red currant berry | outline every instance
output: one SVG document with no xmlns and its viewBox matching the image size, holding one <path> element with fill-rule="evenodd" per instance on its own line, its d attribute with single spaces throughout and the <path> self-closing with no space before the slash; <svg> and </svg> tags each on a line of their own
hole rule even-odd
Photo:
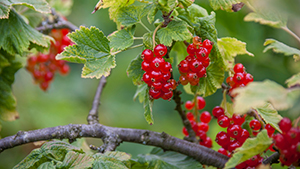
<svg viewBox="0 0 300 169">
<path fill-rule="evenodd" d="M 206 57 L 205 60 L 202 61 L 202 65 L 206 68 L 209 66 L 210 62 L 210 58 L 208 57 Z"/>
<path fill-rule="evenodd" d="M 180 83 L 183 85 L 187 85 L 188 84 L 188 80 L 187 80 L 186 76 L 181 75 L 179 78 Z"/>
<path fill-rule="evenodd" d="M 197 86 L 199 82 L 199 78 L 197 78 L 192 81 L 190 81 L 190 85 L 193 86 Z"/>
<path fill-rule="evenodd" d="M 151 71 L 150 74 L 149 73 L 152 82 L 157 82 L 161 81 L 161 80 L 163 77 L 162 73 L 159 71 Z"/>
<path fill-rule="evenodd" d="M 204 108 L 206 104 L 206 103 L 203 97 L 197 96 L 197 109 L 200 110 Z"/>
<path fill-rule="evenodd" d="M 203 131 L 206 132 L 209 130 L 209 125 L 207 123 L 199 122 L 201 123 L 197 123 L 198 127 L 198 129 Z"/>
<path fill-rule="evenodd" d="M 195 117 L 194 117 L 193 113 L 189 112 L 186 114 L 187 119 L 190 121 L 195 121 Z"/>
<path fill-rule="evenodd" d="M 185 106 L 186 109 L 189 110 L 193 109 L 193 108 L 195 104 L 194 102 L 190 101 L 186 101 Z"/>
<path fill-rule="evenodd" d="M 254 120 L 251 120 L 249 124 L 251 129 L 254 130 L 259 130 L 261 127 L 261 123 L 256 119 L 252 119 Z"/>
<path fill-rule="evenodd" d="M 188 62 L 186 60 L 183 60 L 179 63 L 178 68 L 181 73 L 187 73 L 189 70 Z"/>
<path fill-rule="evenodd" d="M 237 138 L 238 141 L 242 144 L 246 141 L 247 137 L 248 139 L 250 135 L 249 133 L 246 129 L 242 129 L 242 131 L 240 137 Z"/>
<path fill-rule="evenodd" d="M 209 51 L 205 48 L 203 47 L 199 47 L 199 49 L 197 49 L 196 54 L 197 59 L 201 60 L 199 61 L 204 61 L 208 56 L 209 55 Z"/>
<path fill-rule="evenodd" d="M 154 51 L 155 56 L 160 57 L 162 57 L 166 55 L 167 53 L 167 47 L 166 46 L 162 44 L 159 44 L 155 46 Z"/>
<path fill-rule="evenodd" d="M 199 144 L 200 142 L 200 145 L 202 145 L 206 147 L 211 148 L 212 146 L 212 141 L 210 137 L 206 137 L 206 139 L 204 140 L 200 140 Z"/>
<path fill-rule="evenodd" d="M 188 136 L 189 134 L 186 128 L 184 127 L 183 127 L 182 131 L 185 136 Z"/>
<path fill-rule="evenodd" d="M 194 44 L 190 44 L 187 48 L 187 50 L 188 54 L 193 55 L 195 55 L 195 53 L 197 49 L 195 45 Z"/>
<path fill-rule="evenodd" d="M 166 83 L 164 84 L 163 84 L 161 89 L 164 93 L 168 93 L 168 92 L 172 91 L 172 84 L 170 83 Z"/>
<path fill-rule="evenodd" d="M 185 60 L 188 62 L 191 62 L 195 60 L 196 59 L 193 55 L 190 55 L 186 56 Z"/>
<path fill-rule="evenodd" d="M 216 108 L 213 108 L 212 113 L 215 118 L 218 118 L 219 116 L 224 115 L 224 109 L 222 107 L 218 106 L 214 107 Z"/>
<path fill-rule="evenodd" d="M 211 51 L 213 43 L 214 42 L 209 41 L 211 40 L 205 39 L 203 42 L 203 47 L 207 48 L 208 51 Z"/>
<path fill-rule="evenodd" d="M 163 73 L 162 81 L 167 82 L 171 77 L 171 73 L 169 72 L 167 73 Z"/>
<path fill-rule="evenodd" d="M 226 132 L 222 131 L 220 132 L 216 135 L 216 140 L 215 140 L 220 146 L 225 147 L 230 143 L 230 137 Z"/>
<path fill-rule="evenodd" d="M 172 72 L 172 66 L 169 62 L 165 62 L 165 64 L 163 64 L 162 68 L 161 66 L 161 71 L 164 73 Z"/>
<path fill-rule="evenodd" d="M 195 36 L 193 39 L 193 43 L 195 46 L 203 44 L 202 43 L 202 38 L 198 37 L 200 36 Z"/>
<path fill-rule="evenodd" d="M 149 71 L 153 69 L 149 67 L 151 66 L 150 65 L 149 62 L 143 61 L 141 65 L 141 66 L 144 71 Z"/>
<path fill-rule="evenodd" d="M 191 70 L 191 71 L 196 73 L 200 71 L 204 66 L 203 67 L 202 63 L 197 60 L 193 60 L 195 61 L 190 62 L 189 67 Z"/>
<path fill-rule="evenodd" d="M 267 130 L 269 137 L 275 132 L 275 128 L 274 128 L 268 123 L 267 125 L 266 123 L 265 129 Z"/>
<path fill-rule="evenodd" d="M 225 115 L 222 115 L 218 117 L 218 123 L 220 127 L 227 128 L 228 127 L 230 123 L 230 119 Z"/>
<path fill-rule="evenodd" d="M 244 68 L 243 64 L 239 63 L 237 63 L 234 67 L 234 72 L 237 73 L 243 73 L 244 72 Z"/>
<path fill-rule="evenodd" d="M 220 153 L 224 155 L 228 156 L 228 154 L 227 150 L 221 147 L 218 151 Z"/>
<path fill-rule="evenodd" d="M 152 50 L 148 49 L 146 49 L 142 52 L 141 57 L 142 59 L 149 62 L 153 60 L 152 59 L 154 58 L 154 52 L 153 54 Z"/>
<path fill-rule="evenodd" d="M 211 116 L 209 112 L 207 111 L 205 111 L 201 113 L 200 117 L 200 121 L 204 123 L 209 123 L 211 120 Z"/>
<path fill-rule="evenodd" d="M 172 84 L 172 90 L 175 90 L 177 86 L 176 80 L 172 79 L 170 79 L 170 83 Z"/>
<path fill-rule="evenodd" d="M 240 147 L 242 145 L 236 140 L 231 140 L 229 145 L 228 146 L 228 150 L 229 152 L 233 152 L 236 148 Z"/>
<path fill-rule="evenodd" d="M 243 73 L 235 73 L 233 77 L 233 81 L 237 84 L 242 84 L 244 80 L 244 76 Z"/>
<path fill-rule="evenodd" d="M 199 131 L 198 130 L 198 126 L 196 122 L 194 121 L 190 121 L 192 128 L 194 131 L 195 132 Z"/>
<path fill-rule="evenodd" d="M 240 115 L 234 114 L 233 113 L 232 119 L 235 125 L 236 124 L 241 126 L 245 121 L 245 118 L 241 117 Z"/>
<path fill-rule="evenodd" d="M 48 61 L 49 57 L 49 55 L 47 54 L 43 54 L 41 52 L 37 58 L 37 61 L 40 62 L 44 62 Z"/>
<path fill-rule="evenodd" d="M 28 57 L 27 64 L 30 68 L 31 67 L 35 66 L 38 60 L 36 56 L 33 56 L 29 58 Z"/>
<path fill-rule="evenodd" d="M 142 80 L 147 84 L 149 85 L 153 83 L 152 82 L 150 76 L 146 71 L 143 75 L 143 76 Z"/>
<path fill-rule="evenodd" d="M 205 140 L 207 136 L 206 134 L 207 133 L 201 130 L 197 130 L 199 131 L 196 131 L 196 135 L 199 136 L 200 140 Z"/>
<path fill-rule="evenodd" d="M 163 67 L 164 67 L 165 62 L 163 58 L 156 57 L 150 62 L 150 66 L 152 70 L 160 71 L 162 68 Z"/>
<path fill-rule="evenodd" d="M 47 90 L 49 86 L 49 82 L 44 82 L 40 83 L 40 88 L 44 91 L 46 91 Z"/>
<path fill-rule="evenodd" d="M 248 83 L 253 82 L 253 76 L 251 74 L 247 73 L 244 77 L 244 84 L 247 85 Z"/>
<path fill-rule="evenodd" d="M 43 76 L 42 72 L 41 72 L 38 70 L 34 70 L 33 75 L 33 77 L 37 80 L 42 80 Z"/>
<path fill-rule="evenodd" d="M 49 71 L 50 72 L 46 72 L 44 76 L 44 81 L 47 82 L 51 81 L 53 79 L 54 75 L 53 73 Z"/>
<path fill-rule="evenodd" d="M 190 82 L 194 81 L 194 80 L 198 79 L 198 78 L 197 74 L 192 72 L 188 72 L 186 78 L 187 76 L 187 80 Z"/>
<path fill-rule="evenodd" d="M 160 98 L 162 94 L 160 90 L 156 90 L 150 89 L 149 92 L 150 98 L 153 99 L 159 99 Z"/>
<path fill-rule="evenodd" d="M 290 130 L 292 126 L 291 121 L 290 119 L 285 117 L 286 118 L 284 118 L 280 121 L 278 125 L 279 125 L 279 127 L 282 131 L 282 132 L 286 133 Z"/>
<path fill-rule="evenodd" d="M 236 83 L 233 81 L 233 77 L 229 76 L 228 78 L 227 76 L 226 83 L 231 86 L 232 86 Z"/>
<path fill-rule="evenodd" d="M 59 70 L 62 75 L 67 75 L 69 73 L 70 69 L 70 68 L 68 64 L 64 64 L 62 67 L 61 66 Z"/>
<path fill-rule="evenodd" d="M 162 99 L 167 100 L 171 101 L 169 100 L 172 98 L 173 94 L 173 93 L 174 92 L 170 91 L 168 92 L 163 93 L 162 98 Z"/>
<path fill-rule="evenodd" d="M 162 83 L 160 82 L 154 82 L 151 84 L 151 88 L 157 91 L 161 90 L 162 88 Z"/>
<path fill-rule="evenodd" d="M 231 125 L 227 128 L 227 132 L 229 136 L 233 138 L 237 138 L 241 136 L 242 130 L 242 128 L 238 125 Z"/>
<path fill-rule="evenodd" d="M 259 163 L 259 155 L 256 155 L 254 156 L 248 160 L 246 162 L 247 165 L 251 167 L 256 167 Z"/>
</svg>

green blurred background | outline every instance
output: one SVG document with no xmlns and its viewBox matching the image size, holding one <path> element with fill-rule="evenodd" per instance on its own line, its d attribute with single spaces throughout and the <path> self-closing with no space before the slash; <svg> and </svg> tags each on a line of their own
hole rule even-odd
<svg viewBox="0 0 300 169">
<path fill-rule="evenodd" d="M 57 74 L 54 81 L 47 92 L 43 92 L 38 86 L 34 84 L 31 75 L 24 69 L 19 70 L 16 75 L 16 80 L 13 86 L 13 91 L 17 99 L 17 109 L 21 118 L 13 122 L 2 122 L 1 136 L 4 137 L 16 134 L 20 130 L 24 131 L 70 124 L 87 124 L 86 117 L 91 107 L 94 95 L 99 81 L 95 79 L 83 79 L 80 75 L 83 64 L 70 64 L 71 68 L 70 75 L 63 77 Z M 132 99 L 136 89 L 131 80 L 126 74 L 126 70 L 131 60 L 141 52 L 142 48 L 140 48 L 119 53 L 116 59 L 117 67 L 113 69 L 109 77 L 101 98 L 101 105 L 99 109 L 99 118 L 101 123 L 109 126 L 151 130 L 159 132 L 163 131 L 173 136 L 183 138 L 182 129 L 183 125 L 177 112 L 174 111 L 175 104 L 161 99 L 154 102 L 153 113 L 155 123 L 152 125 L 148 125 L 143 116 L 143 106 L 139 102 Z M 231 36 L 247 43 L 247 49 L 256 56 L 255 57 L 243 56 L 237 56 L 236 61 L 244 64 L 249 72 L 254 76 L 254 81 L 261 81 L 268 78 L 284 85 L 285 80 L 300 71 L 300 63 L 294 63 L 292 57 L 287 57 L 272 52 L 262 53 L 264 40 L 267 38 L 273 38 L 289 45 L 293 47 L 300 48 L 300 46 L 294 38 L 282 30 L 269 27 L 252 22 L 244 22 L 243 17 L 251 11 L 245 7 L 237 13 L 228 13 L 220 10 L 216 11 L 217 17 L 216 25 L 218 32 L 218 37 L 224 37 Z M 84 1 L 74 0 L 72 12 L 67 18 L 76 25 L 95 26 L 102 30 L 106 36 L 116 30 L 116 25 L 109 18 L 107 9 L 102 9 L 91 15 L 97 0 Z M 26 144 L 0 153 L 0 169 L 7 169 L 11 168 L 22 160 L 32 149 L 37 148 L 32 144 Z M 300 36 L 299 8 L 300 4 L 299 0 L 295 1 L 286 1 L 285 5 L 282 9 L 289 9 L 291 15 L 288 25 L 290 29 Z M 152 147 L 129 143 L 123 143 L 116 149 L 132 154 L 134 158 L 138 154 L 149 152 Z M 222 95 L 220 90 L 215 94 L 206 98 L 207 105 L 204 110 L 211 111 L 213 107 L 220 104 L 222 99 Z M 214 140 L 217 132 L 221 130 L 214 119 L 210 124 L 208 135 Z M 196 3 L 206 8 L 209 12 L 212 11 L 207 0 L 195 0 Z M 102 143 L 100 139 L 87 139 L 88 143 L 98 146 Z M 288 111 L 280 112 L 283 116 L 294 118 L 297 114 Z M 141 37 L 145 31 L 138 25 L 136 35 Z M 182 97 L 184 101 L 192 99 L 191 95 L 183 94 Z M 215 142 L 213 144 L 215 150 L 219 148 Z M 182 90 L 181 86 L 178 90 Z"/>
</svg>

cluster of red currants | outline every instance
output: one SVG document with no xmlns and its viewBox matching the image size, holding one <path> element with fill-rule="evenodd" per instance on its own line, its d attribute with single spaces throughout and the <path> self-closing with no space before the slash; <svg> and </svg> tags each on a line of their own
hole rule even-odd
<svg viewBox="0 0 300 169">
<path fill-rule="evenodd" d="M 206 76 L 206 68 L 209 66 L 210 62 L 209 55 L 212 48 L 212 43 L 211 41 L 207 39 L 203 41 L 203 43 L 202 44 L 201 40 L 202 39 L 197 36 L 193 38 L 193 43 L 191 44 L 187 47 L 187 51 L 189 55 L 183 60 L 179 63 L 178 68 L 181 75 L 179 78 L 180 84 L 185 85 L 189 83 L 194 86 L 198 84 L 199 80 L 199 78 Z"/>
<path fill-rule="evenodd" d="M 199 138 L 199 144 L 207 147 L 210 148 L 212 147 L 212 142 L 211 138 L 206 135 L 208 134 L 206 134 L 209 129 L 209 125 L 208 124 L 211 120 L 211 116 L 209 112 L 205 111 L 200 114 L 200 122 L 197 122 L 196 120 L 197 116 L 196 118 L 193 113 L 189 112 L 186 115 L 187 119 L 190 121 L 192 128 L 196 134 Z M 191 101 L 187 101 L 185 104 L 185 108 L 188 110 L 190 110 L 195 109 L 196 111 L 200 110 L 204 108 L 206 104 L 205 99 L 199 96 L 196 99 L 196 103 Z M 187 130 L 184 126 L 182 131 L 185 136 L 187 136 L 189 135 Z"/>
<path fill-rule="evenodd" d="M 37 56 L 32 56 L 28 58 L 27 63 L 26 69 L 31 73 L 36 83 L 38 83 L 40 87 L 43 91 L 47 90 L 49 86 L 49 84 L 53 79 L 56 71 L 58 71 L 63 75 L 69 74 L 68 73 L 70 69 L 69 66 L 66 62 L 67 61 L 60 60 L 56 60 L 55 57 L 57 54 L 63 51 L 64 47 L 71 45 L 71 42 L 67 36 L 66 36 L 69 31 L 68 29 L 52 29 L 50 36 L 51 36 L 55 39 L 56 43 L 51 43 L 50 50 L 48 54 L 39 53 Z"/>
<path fill-rule="evenodd" d="M 300 128 L 298 127 L 292 127 L 292 125 L 291 120 L 287 118 L 283 118 L 279 123 L 279 127 L 282 131 L 282 134 L 278 133 L 273 136 L 273 139 L 275 147 L 279 150 L 280 156 L 280 162 L 284 165 L 291 166 L 289 165 L 299 166 L 300 164 Z"/>
<path fill-rule="evenodd" d="M 161 98 L 165 100 L 169 100 L 171 99 L 173 95 L 173 91 L 176 87 L 177 85 L 175 80 L 173 79 L 169 79 L 171 78 L 172 66 L 169 62 L 165 61 L 163 57 L 167 54 L 167 48 L 166 46 L 162 44 L 157 44 L 159 45 L 155 46 L 154 51 L 150 50 L 151 49 L 146 49 L 142 52 L 141 57 L 143 60 L 141 67 L 145 72 L 142 79 L 150 88 L 149 93 L 151 99 L 157 99 Z"/>
<path fill-rule="evenodd" d="M 223 131 L 219 132 L 216 136 L 216 142 L 223 147 L 219 149 L 218 152 L 225 155 L 229 157 L 232 157 L 232 153 L 233 155 L 235 149 L 242 146 L 243 144 L 250 136 L 249 132 L 241 127 L 242 125 L 245 121 L 245 116 L 241 116 L 236 114 L 233 114 L 232 118 L 229 118 L 229 117 L 225 115 L 223 107 L 217 106 L 212 111 L 214 117 L 217 118 L 218 123 L 220 127 L 227 128 L 227 132 Z M 254 168 L 258 166 L 262 162 L 263 158 L 258 154 L 240 164 L 236 166 L 237 169 L 250 168 Z M 255 137 L 261 128 L 261 124 L 258 120 L 254 119 L 250 121 L 249 125 L 252 130 L 253 130 L 252 133 Z M 273 134 L 276 130 L 269 124 L 265 125 L 269 135 L 269 136 Z"/>
<path fill-rule="evenodd" d="M 236 88 L 240 87 L 244 87 L 245 86 L 249 83 L 253 81 L 253 76 L 249 73 L 246 72 L 245 68 L 242 63 L 237 63 L 234 67 L 234 75 L 232 76 L 227 77 L 226 82 L 231 87 L 229 91 L 229 95 L 233 97 L 235 97 L 231 95 L 231 91 Z"/>
</svg>

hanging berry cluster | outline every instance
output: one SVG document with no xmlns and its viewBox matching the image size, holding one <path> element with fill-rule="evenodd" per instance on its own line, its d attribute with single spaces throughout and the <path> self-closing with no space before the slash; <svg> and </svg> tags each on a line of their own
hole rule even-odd
<svg viewBox="0 0 300 169">
<path fill-rule="evenodd" d="M 199 78 L 206 76 L 206 68 L 208 67 L 210 62 L 209 55 L 211 51 L 212 47 L 212 43 L 211 41 L 207 39 L 202 42 L 200 37 L 197 36 L 193 38 L 193 43 L 191 44 L 187 47 L 187 51 L 189 55 L 183 60 L 179 63 L 178 68 L 181 75 L 179 78 L 180 84 L 185 85 L 189 83 L 194 86 L 198 84 L 199 80 Z"/>
<path fill-rule="evenodd" d="M 37 56 L 32 56 L 28 58 L 27 63 L 26 69 L 31 73 L 36 83 L 38 83 L 40 87 L 45 92 L 48 88 L 50 83 L 53 79 L 56 71 L 60 72 L 60 74 L 64 75 L 68 74 L 70 68 L 66 61 L 60 60 L 56 60 L 55 57 L 58 53 L 61 53 L 66 46 L 71 45 L 71 42 L 67 36 L 69 29 L 52 29 L 50 36 L 51 36 L 55 39 L 56 43 L 51 43 L 50 50 L 48 54 L 39 53 Z"/>
<path fill-rule="evenodd" d="M 274 143 L 275 147 L 279 150 L 280 156 L 280 162 L 284 165 L 291 166 L 289 165 L 299 166 L 300 164 L 300 152 L 299 148 L 300 144 L 300 128 L 298 127 L 292 127 L 292 125 L 291 120 L 287 118 L 283 118 L 279 123 L 279 128 L 282 130 L 282 134 L 278 133 L 273 136 Z"/>
<path fill-rule="evenodd" d="M 232 90 L 239 87 L 243 87 L 247 85 L 249 83 L 253 81 L 253 76 L 245 71 L 245 67 L 241 63 L 237 63 L 234 67 L 234 75 L 232 76 L 227 77 L 226 82 L 229 86 L 230 84 L 229 95 L 233 97 L 234 97 L 231 93 Z"/>
<path fill-rule="evenodd" d="M 176 81 L 173 79 L 169 79 L 171 78 L 172 66 L 170 63 L 165 61 L 163 57 L 167 54 L 167 48 L 166 46 L 162 44 L 158 44 L 154 49 L 154 53 L 151 49 L 146 49 L 142 52 L 141 57 L 143 60 L 142 64 L 142 68 L 145 72 L 142 79 L 150 88 L 149 93 L 151 99 L 157 99 L 161 98 L 165 100 L 169 100 L 171 99 L 173 95 L 173 91 L 176 87 Z"/>
<path fill-rule="evenodd" d="M 200 114 L 200 122 L 197 122 L 196 120 L 197 116 L 196 118 L 193 113 L 189 112 L 186 115 L 187 119 L 190 121 L 192 128 L 196 134 L 199 138 L 199 144 L 207 147 L 210 148 L 212 147 L 212 142 L 211 138 L 206 135 L 208 134 L 206 134 L 209 129 L 209 127 L 208 123 L 210 122 L 211 118 L 211 116 L 209 112 L 205 111 Z M 197 104 L 194 103 L 196 102 L 188 101 L 185 103 L 185 107 L 188 111 L 189 110 L 195 109 L 196 111 L 200 110 L 204 108 L 206 104 L 205 99 L 199 96 L 196 99 Z M 184 126 L 182 131 L 185 136 L 188 136 L 188 132 L 186 128 Z"/>
</svg>

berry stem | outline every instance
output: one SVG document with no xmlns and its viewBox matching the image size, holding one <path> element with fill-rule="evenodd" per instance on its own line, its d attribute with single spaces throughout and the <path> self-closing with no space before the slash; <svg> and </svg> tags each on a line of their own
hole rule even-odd
<svg viewBox="0 0 300 169">
<path fill-rule="evenodd" d="M 153 33 L 152 39 L 153 41 L 153 51 L 155 47 L 155 43 L 157 43 L 155 41 L 155 37 L 156 33 L 158 30 L 163 24 L 164 23 L 160 23 L 155 29 Z"/>
<path fill-rule="evenodd" d="M 282 29 L 291 35 L 300 43 L 300 38 L 286 26 L 285 26 L 283 27 L 282 28 Z"/>
</svg>

